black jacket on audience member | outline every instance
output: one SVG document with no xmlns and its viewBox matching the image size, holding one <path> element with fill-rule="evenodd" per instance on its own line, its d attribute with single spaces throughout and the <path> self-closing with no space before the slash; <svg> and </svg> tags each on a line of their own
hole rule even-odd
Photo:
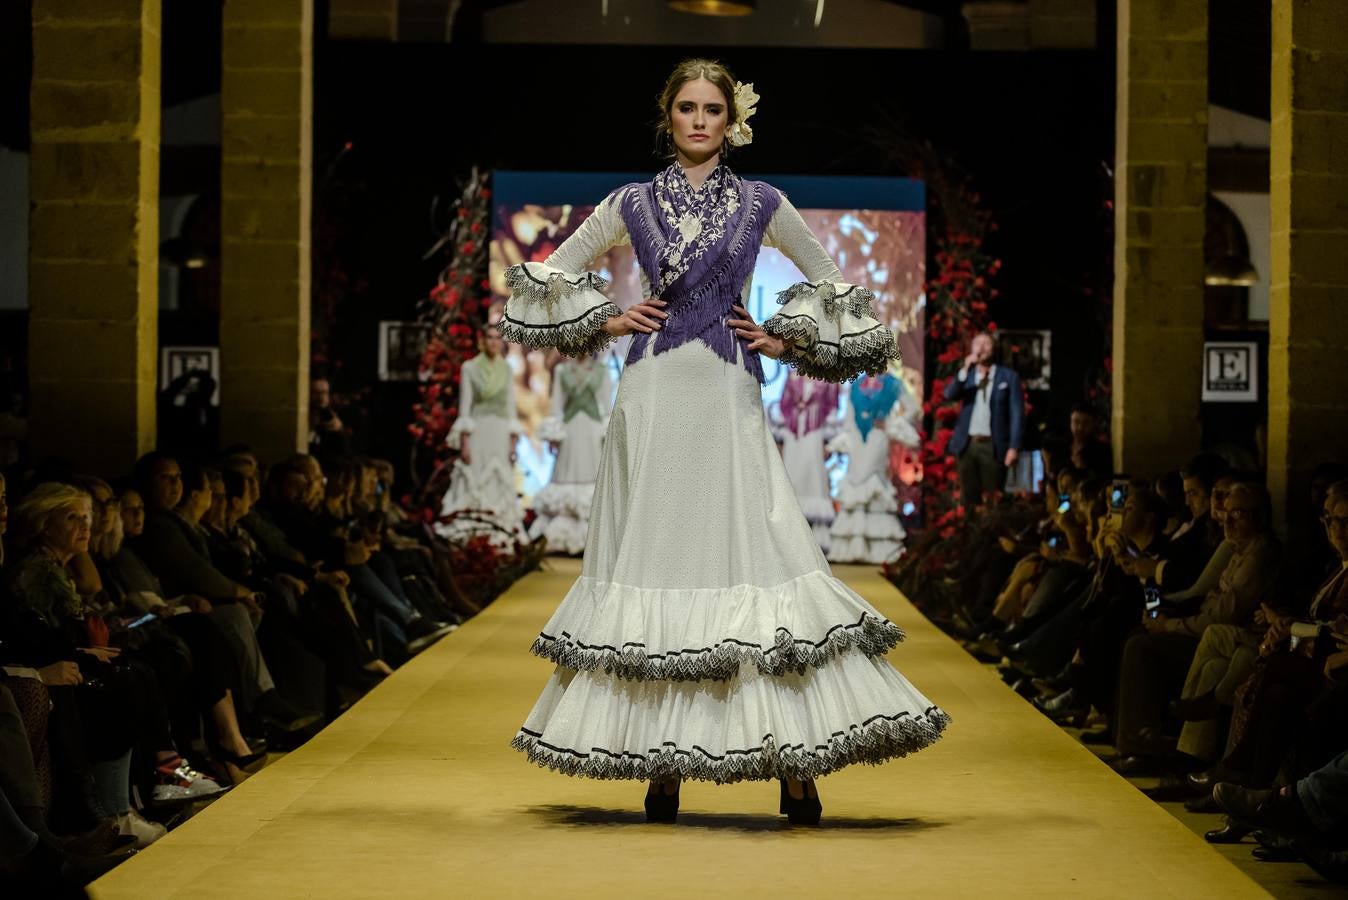
<svg viewBox="0 0 1348 900">
<path fill-rule="evenodd" d="M 1188 523 L 1184 533 L 1171 537 L 1166 550 L 1161 556 L 1165 563 L 1159 574 L 1161 586 L 1168 592 L 1185 590 L 1193 585 L 1204 570 L 1220 542 L 1210 516 L 1205 515 Z"/>
<path fill-rule="evenodd" d="M 205 536 L 201 531 L 177 513 L 158 510 L 147 511 L 144 532 L 132 542 L 135 550 L 161 581 L 167 596 L 174 597 L 186 594 L 195 594 L 213 602 L 233 600 L 237 597 L 238 585 L 224 574 L 213 564 Z"/>
</svg>

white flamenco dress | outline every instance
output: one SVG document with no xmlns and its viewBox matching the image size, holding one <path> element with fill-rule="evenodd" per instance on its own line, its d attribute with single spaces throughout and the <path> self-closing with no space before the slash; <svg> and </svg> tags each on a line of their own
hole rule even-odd
<svg viewBox="0 0 1348 900">
<path fill-rule="evenodd" d="M 576 776 L 646 780 L 675 776 L 726 783 L 747 779 L 813 778 L 855 762 L 876 763 L 921 749 L 937 740 L 950 719 L 888 663 L 883 655 L 904 637 L 899 627 L 832 575 L 793 490 L 768 425 L 757 380 L 743 366 L 726 362 L 696 339 L 629 362 L 622 376 L 602 452 L 581 574 L 531 648 L 557 666 L 511 744 L 545 767 Z M 507 274 L 513 293 L 506 307 L 503 337 L 582 356 L 607 342 L 597 325 L 619 311 L 601 292 L 604 280 L 583 270 L 589 261 L 629 236 L 617 209 L 622 189 L 609 197 L 545 263 L 524 263 Z M 781 314 L 763 325 L 792 335 L 799 360 L 838 381 L 877 350 L 852 335 L 876 336 L 879 322 L 836 298 L 854 293 L 791 204 L 783 200 L 767 226 L 764 242 L 781 250 L 815 282 L 792 291 Z M 781 323 L 807 320 L 820 345 Z"/>
<path fill-rule="evenodd" d="M 889 475 L 891 440 L 913 447 L 920 443 L 918 432 L 905 415 L 902 383 L 890 372 L 880 377 L 860 379 L 852 385 L 849 395 L 849 410 L 843 431 L 828 444 L 831 451 L 848 454 L 847 471 L 838 488 L 839 510 L 831 528 L 831 546 L 828 556 L 832 562 L 880 564 L 894 560 L 901 555 L 906 533 L 898 517 L 897 491 Z"/>
<path fill-rule="evenodd" d="M 477 534 L 486 534 L 498 545 L 507 546 L 517 539 L 524 539 L 513 457 L 515 439 L 520 431 L 516 410 L 512 372 L 506 359 L 478 355 L 462 363 L 460 382 L 459 415 L 452 426 L 448 438 L 451 447 L 460 447 L 464 435 L 469 437 L 470 462 L 458 459 L 453 468 L 450 487 L 443 500 L 442 516 L 461 514 L 436 528 L 444 537 L 464 538 Z"/>
<path fill-rule="evenodd" d="M 840 432 L 842 419 L 837 409 L 839 393 L 836 385 L 822 382 L 792 372 L 771 420 L 772 429 L 782 448 L 782 460 L 803 512 L 822 551 L 827 555 L 831 544 L 830 527 L 836 517 L 825 460 L 825 445 Z"/>
<path fill-rule="evenodd" d="M 545 537 L 549 551 L 578 555 L 584 551 L 604 435 L 612 405 L 613 385 L 607 366 L 602 359 L 565 361 L 554 367 L 550 415 L 540 423 L 539 438 L 559 445 L 551 480 L 533 499 L 533 508 L 538 515 L 529 529 L 531 538 Z"/>
</svg>

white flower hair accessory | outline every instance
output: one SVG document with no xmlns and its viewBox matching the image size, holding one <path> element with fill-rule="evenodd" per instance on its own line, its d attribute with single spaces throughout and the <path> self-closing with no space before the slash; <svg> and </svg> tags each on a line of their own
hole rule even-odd
<svg viewBox="0 0 1348 900">
<path fill-rule="evenodd" d="M 756 111 L 756 104 L 761 97 L 753 91 L 753 83 L 745 84 L 736 81 L 734 95 L 734 102 L 737 112 L 736 120 L 727 128 L 727 140 L 731 146 L 738 147 L 750 144 L 753 139 L 753 132 L 747 121 Z"/>
</svg>

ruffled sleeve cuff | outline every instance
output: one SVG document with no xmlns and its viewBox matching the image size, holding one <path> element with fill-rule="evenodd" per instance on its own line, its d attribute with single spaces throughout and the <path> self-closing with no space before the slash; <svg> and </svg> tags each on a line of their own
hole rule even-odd
<svg viewBox="0 0 1348 900">
<path fill-rule="evenodd" d="M 608 286 L 607 281 L 596 273 L 570 274 L 539 262 L 527 262 L 507 268 L 505 278 L 511 293 L 499 325 L 502 339 L 534 348 L 555 348 L 569 356 L 584 357 L 606 346 L 614 339 L 601 329 L 607 319 L 621 314 L 621 310 L 602 293 Z"/>
<path fill-rule="evenodd" d="M 545 418 L 539 423 L 538 438 L 544 441 L 559 443 L 563 442 L 566 437 L 562 419 L 555 416 L 550 416 Z"/>
<path fill-rule="evenodd" d="M 447 444 L 452 448 L 458 449 L 462 447 L 461 440 L 462 436 L 471 434 L 476 426 L 471 416 L 467 415 L 460 415 L 454 422 L 447 436 Z"/>
<path fill-rule="evenodd" d="M 885 432 L 891 440 L 911 448 L 915 448 L 921 445 L 921 438 L 915 426 L 906 417 L 902 415 L 896 407 L 885 419 Z"/>
<path fill-rule="evenodd" d="M 782 308 L 762 324 L 764 331 L 784 339 L 791 345 L 782 360 L 806 376 L 830 382 L 846 382 L 865 373 L 879 375 L 900 358 L 893 331 L 874 318 L 871 305 L 874 295 L 868 288 L 845 283 L 825 282 L 813 283 L 801 282 L 778 294 L 778 301 Z"/>
</svg>

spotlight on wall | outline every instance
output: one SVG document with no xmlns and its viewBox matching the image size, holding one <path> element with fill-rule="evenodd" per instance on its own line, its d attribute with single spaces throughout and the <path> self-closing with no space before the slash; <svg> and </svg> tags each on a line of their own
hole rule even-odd
<svg viewBox="0 0 1348 900">
<path fill-rule="evenodd" d="M 668 0 L 669 7 L 676 11 L 700 15 L 729 17 L 750 15 L 755 11 L 757 0 Z"/>
<path fill-rule="evenodd" d="M 163 263 L 187 269 L 201 269 L 206 267 L 214 257 L 212 250 L 205 246 L 181 237 L 174 237 L 163 241 L 160 246 L 160 258 Z"/>
<path fill-rule="evenodd" d="M 1228 255 L 1213 261 L 1205 266 L 1204 283 L 1209 286 L 1232 286 L 1247 287 L 1257 284 L 1259 280 L 1258 272 L 1249 260 L 1237 255 Z"/>
</svg>

